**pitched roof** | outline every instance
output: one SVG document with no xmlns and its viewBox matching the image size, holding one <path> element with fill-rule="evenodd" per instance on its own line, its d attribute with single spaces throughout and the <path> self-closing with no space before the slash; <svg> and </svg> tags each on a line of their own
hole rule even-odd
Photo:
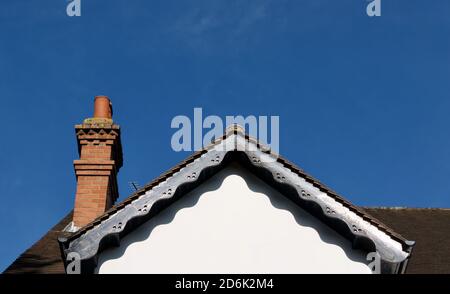
<svg viewBox="0 0 450 294">
<path fill-rule="evenodd" d="M 400 243 L 404 250 L 410 248 L 410 244 L 402 235 L 410 239 L 417 240 L 420 245 L 415 247 L 412 260 L 408 266 L 407 273 L 421 273 L 435 272 L 450 273 L 449 250 L 450 231 L 445 229 L 445 224 L 450 222 L 450 210 L 405 209 L 361 208 L 353 205 L 296 166 L 280 156 L 260 150 L 265 150 L 257 141 L 244 134 L 240 134 L 238 129 L 234 129 L 203 150 L 194 154 L 147 185 L 71 236 L 66 233 L 62 234 L 67 237 L 61 245 L 67 245 L 106 223 L 127 209 L 139 213 L 124 219 L 124 223 L 116 222 L 109 228 L 117 231 L 106 231 L 107 234 L 96 240 L 98 247 L 92 247 L 94 255 L 106 245 L 120 242 L 120 238 L 133 228 L 146 220 L 179 196 L 194 188 L 204 180 L 232 160 L 238 160 L 276 188 L 293 197 L 296 203 L 300 202 L 337 230 L 341 230 L 347 226 L 347 235 L 355 241 L 369 239 L 359 231 L 359 227 L 348 223 L 349 219 L 336 218 L 334 206 L 328 206 L 323 203 L 317 204 L 320 194 L 324 194 L 350 214 L 357 216 L 393 240 Z M 72 218 L 71 212 L 41 239 L 26 251 L 7 269 L 4 273 L 64 273 L 64 265 L 57 237 L 70 222 Z M 235 149 L 225 153 L 210 152 L 222 141 L 233 135 L 239 135 L 258 147 L 258 152 L 242 152 Z M 266 155 L 275 156 L 276 161 L 268 165 L 260 160 Z M 292 182 L 292 177 L 300 178 L 301 182 Z M 301 200 L 309 197 L 314 198 L 317 202 L 311 201 L 314 199 Z M 338 213 L 344 212 L 340 207 Z M 146 205 L 141 200 L 147 200 Z"/>
<path fill-rule="evenodd" d="M 8 274 L 24 273 L 37 274 L 42 274 L 47 273 L 52 274 L 65 273 L 63 260 L 57 239 L 64 229 L 72 220 L 73 213 L 70 212 L 57 224 L 52 228 L 39 240 L 18 257 L 4 272 Z"/>
<path fill-rule="evenodd" d="M 70 237 L 60 239 L 64 253 L 77 252 L 82 258 L 82 271 L 91 271 L 96 267 L 97 254 L 107 247 L 119 245 L 122 237 L 183 195 L 193 189 L 232 161 L 238 161 L 270 185 L 353 242 L 354 246 L 370 252 L 376 249 L 380 254 L 385 267 L 388 272 L 397 272 L 402 271 L 411 249 L 414 243 L 409 241 L 360 208 L 355 206 L 287 160 L 274 153 L 254 139 L 243 133 L 239 127 L 235 127 L 202 151 L 196 153 L 120 203 Z"/>
<path fill-rule="evenodd" d="M 365 208 L 370 214 L 378 218 L 395 230 L 405 236 L 416 241 L 407 269 L 407 273 L 442 273 L 450 274 L 450 209 L 445 209 L 401 208 Z"/>
<path fill-rule="evenodd" d="M 408 238 L 416 241 L 406 272 L 408 274 L 425 273 L 450 274 L 450 230 L 447 229 L 450 222 L 450 209 L 402 208 L 384 208 L 372 207 L 370 208 L 362 208 L 403 235 Z M 69 224 L 72 218 L 72 213 L 69 213 L 55 226 L 50 230 L 38 241 L 17 258 L 4 272 L 8 274 L 35 273 L 52 273 L 61 274 L 65 273 L 63 261 L 56 236 Z"/>
<path fill-rule="evenodd" d="M 90 223 L 73 234 L 70 238 L 72 240 L 83 234 L 102 222 L 145 194 L 179 172 L 190 164 L 197 160 L 214 147 L 232 134 L 239 134 L 244 135 L 245 139 L 255 144 L 259 148 L 264 147 L 256 140 L 246 134 L 240 133 L 242 131 L 238 128 L 236 128 L 225 134 L 203 150 L 196 152 L 181 162 L 147 184 L 120 203 L 115 205 L 110 209 Z M 353 212 L 362 217 L 376 227 L 381 231 L 386 233 L 394 239 L 403 243 L 408 240 L 404 237 L 391 229 L 380 221 L 366 213 L 364 210 L 354 205 L 334 191 L 313 177 L 297 166 L 278 154 L 274 154 L 278 161 L 293 172 L 297 174 L 315 187 L 324 192 L 335 200 L 343 205 Z"/>
</svg>

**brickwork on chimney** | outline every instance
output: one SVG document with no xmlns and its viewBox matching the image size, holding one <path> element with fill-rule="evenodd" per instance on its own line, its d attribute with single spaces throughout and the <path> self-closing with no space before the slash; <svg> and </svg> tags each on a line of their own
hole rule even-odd
<svg viewBox="0 0 450 294">
<path fill-rule="evenodd" d="M 75 126 L 80 159 L 74 161 L 74 166 L 77 179 L 77 185 L 74 210 L 73 223 L 75 227 L 82 227 L 89 223 L 102 214 L 112 206 L 118 197 L 117 173 L 122 165 L 122 150 L 120 136 L 120 127 L 112 123 L 112 119 L 97 118 L 93 117 L 85 120 L 83 124 Z"/>
</svg>

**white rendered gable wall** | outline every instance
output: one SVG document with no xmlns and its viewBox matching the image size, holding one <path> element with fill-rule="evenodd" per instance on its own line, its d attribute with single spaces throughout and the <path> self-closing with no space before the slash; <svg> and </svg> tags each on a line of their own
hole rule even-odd
<svg viewBox="0 0 450 294">
<path fill-rule="evenodd" d="M 363 252 L 352 249 L 349 241 L 345 239 L 247 171 L 236 165 L 231 165 L 204 183 L 196 189 L 123 238 L 120 247 L 109 249 L 99 255 L 97 272 L 102 273 L 371 273 Z"/>
</svg>

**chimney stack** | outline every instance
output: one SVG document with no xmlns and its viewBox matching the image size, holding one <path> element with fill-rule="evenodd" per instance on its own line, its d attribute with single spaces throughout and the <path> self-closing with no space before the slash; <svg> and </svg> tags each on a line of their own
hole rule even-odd
<svg viewBox="0 0 450 294">
<path fill-rule="evenodd" d="M 120 127 L 112 122 L 112 105 L 108 97 L 104 96 L 96 96 L 94 102 L 94 117 L 85 119 L 81 125 L 76 125 L 75 128 L 77 139 L 80 159 L 74 161 L 74 165 L 77 183 L 73 220 L 74 229 L 82 227 L 89 223 L 102 214 L 112 206 L 118 197 L 117 173 L 122 165 L 122 149 L 120 135 Z"/>
</svg>

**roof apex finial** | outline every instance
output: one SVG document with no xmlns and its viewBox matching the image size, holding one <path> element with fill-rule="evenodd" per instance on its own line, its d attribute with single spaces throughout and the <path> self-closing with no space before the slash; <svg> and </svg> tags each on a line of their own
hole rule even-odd
<svg viewBox="0 0 450 294">
<path fill-rule="evenodd" d="M 241 133 L 245 133 L 245 129 L 240 125 L 236 123 L 234 123 L 226 127 L 226 133 L 232 132 L 236 131 Z"/>
</svg>

